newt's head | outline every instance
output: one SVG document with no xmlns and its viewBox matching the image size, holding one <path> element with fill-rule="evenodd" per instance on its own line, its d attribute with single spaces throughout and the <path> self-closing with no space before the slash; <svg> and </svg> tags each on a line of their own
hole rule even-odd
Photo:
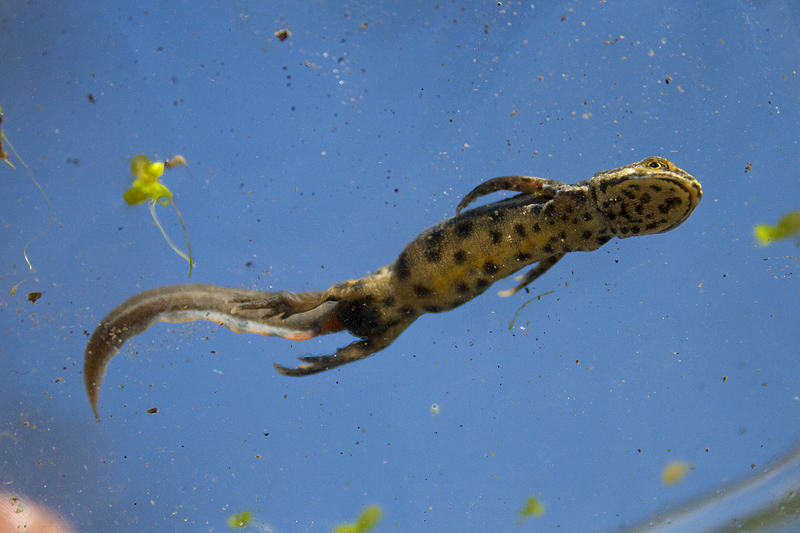
<svg viewBox="0 0 800 533">
<path fill-rule="evenodd" d="M 643 235 L 667 232 L 677 227 L 687 219 L 698 204 L 702 196 L 702 187 L 696 179 L 665 158 L 657 157 L 649 157 L 639 162 L 615 169 L 601 172 L 594 175 L 589 182 L 590 194 L 597 204 L 599 210 L 607 216 L 618 237 L 623 238 L 638 235 Z"/>
</svg>

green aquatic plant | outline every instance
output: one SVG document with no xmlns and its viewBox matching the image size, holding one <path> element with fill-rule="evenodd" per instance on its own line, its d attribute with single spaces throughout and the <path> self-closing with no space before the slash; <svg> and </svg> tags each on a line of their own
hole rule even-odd
<svg viewBox="0 0 800 533">
<path fill-rule="evenodd" d="M 788 214 L 781 218 L 776 225 L 760 224 L 755 226 L 754 230 L 754 234 L 757 240 L 756 244 L 759 246 L 764 246 L 768 245 L 773 241 L 783 240 L 794 236 L 800 246 L 800 211 L 796 211 Z"/>
<path fill-rule="evenodd" d="M 540 516 L 544 514 L 545 510 L 545 506 L 536 498 L 530 495 L 526 500 L 524 505 L 519 512 L 518 524 L 533 516 Z"/>
<path fill-rule="evenodd" d="M 9 159 L 9 154 L 5 152 L 2 145 L 4 141 L 18 161 L 26 170 L 30 179 L 36 186 L 39 190 L 47 203 L 49 214 L 48 222 L 45 228 L 27 242 L 23 249 L 23 256 L 29 268 L 28 273 L 23 280 L 14 285 L 10 292 L 10 296 L 14 295 L 18 287 L 28 279 L 34 270 L 31 262 L 27 254 L 27 250 L 30 244 L 45 234 L 49 229 L 52 223 L 53 217 L 53 209 L 48 197 L 41 186 L 35 178 L 29 167 L 19 155 L 3 131 L 2 126 L 3 117 L 2 112 L 2 107 L 0 107 L 0 158 L 8 164 L 13 169 L 17 169 Z"/>
<path fill-rule="evenodd" d="M 370 531 L 377 525 L 381 518 L 382 512 L 381 507 L 377 505 L 373 505 L 366 508 L 356 520 L 356 522 L 340 524 L 333 528 L 333 533 L 367 533 Z"/>
<path fill-rule="evenodd" d="M 252 514 L 246 510 L 239 513 L 234 514 L 228 517 L 227 521 L 228 525 L 231 529 L 239 529 L 244 528 L 251 524 L 253 520 Z"/>
<path fill-rule="evenodd" d="M 139 154 L 132 158 L 130 166 L 132 174 L 136 178 L 131 188 L 124 193 L 123 198 L 128 205 L 138 205 L 150 200 L 150 210 L 153 220 L 172 249 L 179 255 L 189 262 L 190 267 L 188 277 L 191 277 L 194 264 L 187 231 L 181 214 L 174 202 L 172 192 L 162 183 L 157 180 L 163 175 L 165 168 L 174 168 L 179 165 L 187 166 L 185 159 L 179 155 L 164 162 L 151 162 L 147 156 Z M 175 246 L 158 220 L 155 208 L 156 204 L 164 206 L 171 205 L 177 213 L 180 220 L 187 246 L 188 255 Z"/>
</svg>

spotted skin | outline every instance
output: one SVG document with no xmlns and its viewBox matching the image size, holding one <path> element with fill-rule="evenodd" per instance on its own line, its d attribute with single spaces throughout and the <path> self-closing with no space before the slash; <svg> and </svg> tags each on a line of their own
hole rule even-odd
<svg viewBox="0 0 800 533">
<path fill-rule="evenodd" d="M 702 197 L 701 184 L 665 158 L 651 157 L 623 167 L 597 173 L 590 179 L 571 185 L 551 180 L 521 176 L 498 177 L 483 183 L 466 195 L 457 207 L 456 216 L 428 228 L 409 243 L 394 262 L 361 279 L 338 283 L 326 290 L 299 293 L 250 291 L 206 285 L 175 285 L 145 291 L 118 306 L 101 322 L 87 346 L 84 371 L 87 393 L 97 416 L 97 399 L 106 366 L 126 340 L 160 321 L 212 320 L 238 332 L 253 332 L 299 340 L 345 330 L 360 339 L 328 356 L 299 357 L 302 362 L 296 369 L 273 365 L 283 375 L 306 376 L 370 356 L 388 346 L 422 314 L 443 312 L 458 307 L 486 291 L 494 283 L 534 264 L 528 272 L 516 278 L 519 284 L 499 294 L 508 297 L 537 279 L 569 252 L 596 250 L 611 239 L 661 233 L 672 230 L 688 219 Z M 521 193 L 491 204 L 465 209 L 478 198 L 504 189 Z"/>
</svg>

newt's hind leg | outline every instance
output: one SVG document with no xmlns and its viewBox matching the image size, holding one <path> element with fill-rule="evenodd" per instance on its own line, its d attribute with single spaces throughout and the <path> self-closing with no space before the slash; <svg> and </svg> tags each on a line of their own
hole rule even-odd
<svg viewBox="0 0 800 533">
<path fill-rule="evenodd" d="M 416 318 L 415 317 L 404 323 L 398 324 L 379 334 L 357 341 L 337 350 L 335 354 L 326 356 L 304 356 L 297 359 L 307 364 L 302 364 L 295 368 L 290 368 L 274 363 L 274 368 L 283 375 L 290 376 L 306 376 L 322 372 L 351 362 L 360 360 L 374 354 L 390 345 Z"/>
<path fill-rule="evenodd" d="M 284 319 L 292 315 L 303 313 L 315 309 L 328 300 L 326 291 L 291 292 L 283 290 L 275 293 L 264 293 L 266 297 L 255 299 L 244 298 L 231 300 L 236 304 L 232 309 L 232 313 L 236 314 L 242 311 L 257 310 L 264 310 L 260 318 L 267 319 L 278 315 Z"/>
<path fill-rule="evenodd" d="M 281 319 L 285 319 L 293 315 L 307 312 L 315 309 L 327 302 L 335 302 L 346 301 L 363 297 L 371 291 L 377 290 L 377 284 L 388 280 L 388 266 L 380 269 L 374 274 L 358 280 L 351 280 L 337 283 L 324 291 L 290 292 L 285 290 L 273 293 L 261 293 L 266 296 L 259 298 L 243 298 L 230 301 L 236 304 L 231 312 L 235 312 L 262 310 L 261 318 L 265 320 L 279 315 Z"/>
</svg>

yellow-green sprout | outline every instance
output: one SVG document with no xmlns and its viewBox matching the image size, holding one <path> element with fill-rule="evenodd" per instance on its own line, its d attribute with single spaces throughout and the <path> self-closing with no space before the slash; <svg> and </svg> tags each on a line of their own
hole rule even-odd
<svg viewBox="0 0 800 533">
<path fill-rule="evenodd" d="M 366 533 L 372 530 L 377 525 L 381 518 L 382 511 L 379 505 L 373 505 L 366 508 L 357 519 L 354 523 L 346 523 L 337 525 L 333 530 L 333 533 Z"/>
<path fill-rule="evenodd" d="M 228 517 L 227 523 L 231 529 L 239 529 L 244 528 L 253 522 L 253 518 L 250 512 L 245 510 L 239 513 L 234 514 Z"/>
<path fill-rule="evenodd" d="M 693 467 L 690 463 L 678 460 L 669 463 L 663 468 L 661 479 L 663 486 L 669 486 L 674 485 L 683 481 Z"/>
<path fill-rule="evenodd" d="M 438 415 L 440 412 L 440 406 L 437 404 L 435 403 L 430 406 L 431 415 L 434 416 Z"/>
<path fill-rule="evenodd" d="M 2 129 L 2 109 L 0 106 L 0 159 L 4 160 L 12 169 L 16 169 L 9 159 L 9 154 L 4 151 L 2 145 L 4 140 L 13 154 L 26 170 L 29 177 L 39 190 L 46 201 L 49 211 L 49 217 L 47 225 L 42 231 L 27 242 L 23 249 L 23 256 L 30 269 L 24 279 L 12 287 L 10 292 L 10 296 L 14 295 L 18 287 L 28 279 L 34 270 L 31 262 L 28 257 L 27 252 L 28 246 L 47 232 L 52 224 L 53 216 L 53 209 L 48 197 L 41 186 L 34 177 L 32 172 L 28 166 L 16 151 Z"/>
<path fill-rule="evenodd" d="M 788 214 L 781 218 L 777 224 L 773 226 L 762 224 L 756 225 L 754 229 L 754 234 L 757 240 L 757 245 L 762 246 L 768 245 L 773 241 L 783 240 L 794 236 L 800 246 L 800 211 L 796 211 Z"/>
<path fill-rule="evenodd" d="M 545 506 L 536 498 L 532 496 L 528 496 L 523 507 L 519 512 L 519 516 L 518 520 L 520 523 L 532 516 L 540 516 L 544 514 L 545 510 Z"/>
<path fill-rule="evenodd" d="M 174 168 L 180 164 L 186 165 L 185 159 L 179 155 L 163 163 L 159 162 L 151 162 L 147 156 L 139 154 L 131 159 L 131 172 L 136 178 L 131 188 L 123 194 L 123 199 L 130 205 L 138 205 L 150 199 L 150 211 L 153 219 L 167 242 L 174 251 L 189 262 L 189 276 L 190 278 L 194 264 L 191 249 L 185 225 L 181 215 L 172 198 L 172 192 L 163 184 L 157 181 L 163 174 L 165 168 Z M 172 205 L 179 217 L 183 230 L 187 246 L 188 255 L 175 246 L 158 220 L 155 209 L 156 203 L 163 206 Z"/>
</svg>

